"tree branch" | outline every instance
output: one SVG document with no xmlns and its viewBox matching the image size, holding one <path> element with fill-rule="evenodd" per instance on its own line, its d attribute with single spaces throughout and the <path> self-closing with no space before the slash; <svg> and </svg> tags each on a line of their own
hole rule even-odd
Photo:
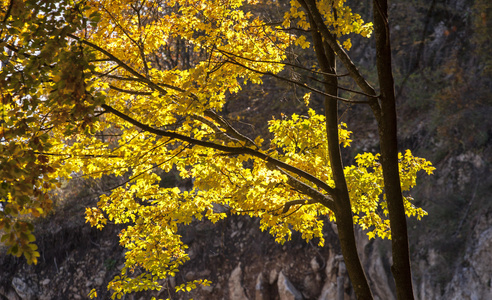
<svg viewBox="0 0 492 300">
<path fill-rule="evenodd" d="M 255 142 L 248 137 L 240 133 L 234 128 L 224 119 L 212 110 L 208 110 L 204 111 L 204 115 L 211 118 L 212 119 L 218 123 L 226 129 L 226 133 L 233 137 L 234 137 L 239 140 L 243 141 L 247 144 L 244 146 L 254 146 L 258 149 L 259 148 L 255 143 Z"/>
<path fill-rule="evenodd" d="M 312 70 L 308 68 L 294 64 L 286 62 L 267 61 L 263 60 L 256 60 L 240 56 L 236 54 L 222 50 L 218 49 L 219 52 L 226 55 L 227 56 L 233 56 L 237 58 L 242 59 L 253 62 L 259 63 L 276 64 L 280 64 L 304 70 L 312 73 L 331 76 L 338 77 L 345 77 L 349 74 L 340 74 L 324 73 L 326 72 Z"/>
<path fill-rule="evenodd" d="M 135 77 L 139 81 L 147 84 L 149 87 L 158 91 L 164 95 L 168 93 L 163 87 L 177 91 L 182 92 L 186 91 L 182 89 L 168 84 L 161 83 L 157 84 L 152 81 L 139 73 L 122 61 L 106 50 L 84 39 L 78 37 L 72 34 L 68 34 L 69 37 L 77 40 L 84 44 L 85 44 L 100 52 L 108 57 L 113 61 Z"/>
<path fill-rule="evenodd" d="M 177 133 L 153 128 L 140 122 L 117 110 L 105 104 L 104 103 L 101 107 L 124 120 L 140 128 L 145 131 L 158 135 L 180 140 L 192 144 L 214 149 L 228 153 L 237 155 L 242 154 L 247 154 L 261 159 L 282 169 L 293 173 L 311 182 L 334 197 L 336 195 L 335 190 L 322 180 L 311 174 L 279 160 L 269 156 L 268 155 L 253 149 L 244 147 L 234 147 L 216 144 L 212 142 L 209 142 L 196 139 Z"/>
<path fill-rule="evenodd" d="M 324 72 L 320 71 L 316 71 L 297 65 L 285 62 L 265 61 L 260 60 L 256 60 L 244 57 L 222 50 L 217 50 L 221 53 L 227 56 L 233 56 L 237 58 L 257 63 L 280 64 L 307 71 L 312 73 L 324 75 L 334 77 L 344 77 L 349 74 L 342 74 L 342 75 L 331 73 Z M 350 92 L 362 95 L 369 97 L 374 97 L 374 95 L 369 94 L 362 92 L 339 86 L 337 86 L 339 89 Z M 309 78 L 324 84 L 330 84 L 324 81 L 321 81 L 313 77 L 307 76 Z M 236 60 L 233 61 L 237 62 Z"/>
<path fill-rule="evenodd" d="M 329 209 L 335 212 L 334 199 L 335 195 L 330 193 L 330 196 L 324 194 L 320 192 L 316 189 L 309 185 L 299 180 L 293 176 L 279 168 L 274 167 L 288 177 L 287 183 L 292 187 L 303 194 L 312 198 L 313 202 L 311 203 L 319 203 L 323 205 Z M 284 210 L 285 212 L 285 207 Z"/>
<path fill-rule="evenodd" d="M 10 0 L 10 2 L 7 10 L 3 20 L 2 19 L 2 23 L 5 23 L 10 16 L 13 5 L 15 0 Z"/>
<path fill-rule="evenodd" d="M 105 77 L 117 80 L 124 81 L 140 81 L 140 79 L 139 78 L 131 77 L 123 77 L 115 75 L 110 75 L 109 73 L 93 72 L 95 74 L 101 77 Z M 112 61 L 111 59 L 110 61 Z"/>
<path fill-rule="evenodd" d="M 217 138 L 221 139 L 226 142 L 240 143 L 241 142 L 237 139 L 228 135 L 226 132 L 221 130 L 213 121 L 209 120 L 202 116 L 197 115 L 193 115 L 190 117 L 201 122 L 205 124 L 214 130 Z"/>
<path fill-rule="evenodd" d="M 281 213 L 283 214 L 287 213 L 290 208 L 295 205 L 299 205 L 314 204 L 319 202 L 313 199 L 297 199 L 299 200 L 294 200 L 286 202 L 284 205 L 284 207 Z"/>
<path fill-rule="evenodd" d="M 109 85 L 110 89 L 112 89 L 119 92 L 135 95 L 152 95 L 152 92 L 135 91 L 131 90 L 122 89 L 112 85 Z"/>
<path fill-rule="evenodd" d="M 305 0 L 300 2 L 301 4 L 308 13 L 312 16 L 313 20 L 316 24 L 319 32 L 322 36 L 324 41 L 331 47 L 337 56 L 342 62 L 348 71 L 350 75 L 361 89 L 363 91 L 367 94 L 374 95 L 369 100 L 371 107 L 376 103 L 377 105 L 377 94 L 374 88 L 367 82 L 353 62 L 345 51 L 341 47 L 338 43 L 336 39 L 330 32 L 328 28 L 324 22 L 323 18 L 320 13 L 316 6 L 316 2 L 313 0 Z"/>
<path fill-rule="evenodd" d="M 265 72 L 256 70 L 240 63 L 230 58 L 229 63 L 233 64 L 238 65 L 248 70 L 259 74 L 271 76 L 277 79 L 291 83 L 311 91 L 321 95 L 324 96 L 329 97 L 333 99 L 348 103 L 357 104 L 367 104 L 370 102 L 368 101 L 357 101 L 344 98 L 332 95 L 329 94 L 315 88 L 311 87 L 304 83 L 299 82 L 294 80 L 283 77 L 270 72 Z"/>
<path fill-rule="evenodd" d="M 116 155 L 105 155 L 85 154 L 80 155 L 70 154 L 56 153 L 42 152 L 35 151 L 32 153 L 40 155 L 53 156 L 65 156 L 68 158 L 74 157 L 91 158 L 123 158 L 122 156 Z"/>
</svg>

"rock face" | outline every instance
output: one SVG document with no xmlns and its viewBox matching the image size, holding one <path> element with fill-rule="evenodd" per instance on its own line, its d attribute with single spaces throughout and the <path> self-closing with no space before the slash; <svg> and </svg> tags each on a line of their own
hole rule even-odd
<svg viewBox="0 0 492 300">
<path fill-rule="evenodd" d="M 454 300 L 463 299 L 492 299 L 492 213 L 487 216 L 482 216 L 473 235 L 472 239 L 473 243 L 466 249 L 464 261 L 456 269 L 455 274 L 451 281 L 446 287 L 443 299 L 450 299 Z"/>
<path fill-rule="evenodd" d="M 19 298 L 23 300 L 34 300 L 38 297 L 35 296 L 40 292 L 38 290 L 37 283 L 29 278 L 15 277 L 12 281 L 12 286 L 14 289 Z"/>
<path fill-rule="evenodd" d="M 390 243 L 388 240 L 384 241 L 378 239 L 369 241 L 365 233 L 360 230 L 356 232 L 357 236 L 359 254 L 364 265 L 364 269 L 366 270 L 366 275 L 369 279 L 371 288 L 374 294 L 381 299 L 390 300 L 396 299 L 392 284 L 388 270 L 390 255 Z M 386 255 L 381 256 L 381 252 L 386 252 Z"/>
<path fill-rule="evenodd" d="M 269 283 L 267 282 L 263 272 L 258 275 L 256 282 L 255 289 L 255 300 L 270 300 L 269 289 Z"/>
<path fill-rule="evenodd" d="M 180 274 L 163 282 L 163 289 L 155 292 L 138 293 L 129 299 L 147 299 L 152 296 L 167 298 L 171 292 L 172 299 L 263 300 L 349 300 L 355 299 L 343 261 L 335 242 L 320 248 L 297 239 L 285 246 L 275 244 L 267 234 L 260 233 L 254 220 L 237 217 L 223 233 L 227 236 L 238 229 L 235 223 L 240 221 L 245 231 L 236 234 L 238 240 L 225 242 L 222 249 L 215 248 L 219 243 L 211 242 L 211 238 L 219 236 L 212 225 L 202 224 L 204 235 L 195 237 L 190 243 L 196 254 L 189 264 L 185 264 Z M 61 257 L 57 254 L 53 257 L 44 252 L 46 262 L 41 262 L 39 267 L 27 266 L 21 261 L 9 256 L 3 257 L 0 269 L 0 299 L 19 300 L 86 299 L 91 289 L 96 288 L 100 299 L 109 299 L 111 294 L 105 289 L 109 281 L 119 272 L 124 254 L 118 246 L 117 241 L 89 235 L 93 240 L 90 247 L 84 250 L 75 249 Z M 437 250 L 429 249 L 426 261 L 417 262 L 415 287 L 417 300 L 457 299 L 492 299 L 491 277 L 492 257 L 492 213 L 484 215 L 478 220 L 465 251 L 463 261 L 456 265 L 452 279 L 443 286 L 438 284 L 429 271 L 444 259 Z M 369 241 L 359 232 L 359 251 L 376 299 L 392 300 L 396 298 L 389 271 L 390 259 L 388 254 L 389 242 L 378 240 Z M 189 293 L 174 293 L 174 287 L 184 281 L 206 278 L 213 282 L 212 286 L 198 288 Z M 326 239 L 332 241 L 334 233 L 328 229 Z M 246 243 L 247 240 L 256 240 L 256 243 Z M 217 251 L 218 255 L 205 255 Z M 241 256 L 240 262 L 234 259 Z"/>
<path fill-rule="evenodd" d="M 278 291 L 280 299 L 281 300 L 303 300 L 303 296 L 302 295 L 287 278 L 283 273 L 284 272 L 280 272 L 278 278 Z"/>
<path fill-rule="evenodd" d="M 238 264 L 238 265 L 233 271 L 230 276 L 229 281 L 228 288 L 229 286 L 229 294 L 230 300 L 248 300 L 250 299 L 246 296 L 242 282 L 242 273 L 241 264 Z"/>
<path fill-rule="evenodd" d="M 336 263 L 336 258 L 332 251 L 330 251 L 326 263 L 325 273 L 326 279 L 322 289 L 321 295 L 319 296 L 319 300 L 336 300 L 337 290 L 337 274 L 338 272 L 336 267 L 335 269 Z"/>
</svg>

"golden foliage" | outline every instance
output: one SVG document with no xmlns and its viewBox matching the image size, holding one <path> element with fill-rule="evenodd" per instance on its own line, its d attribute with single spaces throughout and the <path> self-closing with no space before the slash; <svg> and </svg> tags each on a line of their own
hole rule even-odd
<svg viewBox="0 0 492 300">
<path fill-rule="evenodd" d="M 159 280 L 175 275 L 181 265 L 189 259 L 178 231 L 180 225 L 205 218 L 215 223 L 228 215 L 213 208 L 220 205 L 233 214 L 244 214 L 261 219 L 261 230 L 268 230 L 280 244 L 290 239 L 292 231 L 299 231 L 306 240 L 317 238 L 320 244 L 324 243 L 322 231 L 325 219 L 335 220 L 334 211 L 291 184 L 294 180 L 329 200 L 329 188 L 334 186 L 327 150 L 324 117 L 311 109 L 305 116 L 295 114 L 269 123 L 273 139 L 266 143 L 260 136 L 253 141 L 237 132 L 218 115 L 230 94 L 237 93 L 247 82 L 262 84 L 262 74 L 278 74 L 282 69 L 288 48 L 294 44 L 306 49 L 310 45 L 304 35 L 293 35 L 284 30 L 295 19 L 298 27 L 309 30 L 309 23 L 298 2 L 294 0 L 282 26 L 269 24 L 243 9 L 241 0 L 175 0 L 169 1 L 89 0 L 86 6 L 69 6 L 71 2 L 57 1 L 43 5 L 33 1 L 25 1 L 8 15 L 5 0 L 1 9 L 6 20 L 1 28 L 2 41 L 11 40 L 0 60 L 9 62 L 2 69 L 2 125 L 0 139 L 0 198 L 3 209 L 0 213 L 0 228 L 5 231 L 1 241 L 10 246 L 9 252 L 35 263 L 38 256 L 31 225 L 25 220 L 43 215 L 50 209 L 49 191 L 54 189 L 61 178 L 69 179 L 75 174 L 96 178 L 106 175 L 125 176 L 128 180 L 100 197 L 97 207 L 86 209 L 86 221 L 101 230 L 108 223 L 128 225 L 120 234 L 120 244 L 127 249 L 125 266 L 109 286 L 114 291 L 113 298 L 121 298 L 123 294 L 146 289 L 160 289 Z M 376 154 L 364 153 L 356 156 L 356 165 L 345 168 L 356 223 L 368 230 L 369 237 L 390 237 L 381 167 Z M 322 0 L 317 4 L 332 32 L 339 38 L 350 33 L 370 36 L 372 23 L 365 23 L 341 1 Z M 430 163 L 407 152 L 399 157 L 403 191 L 414 187 L 418 170 L 432 173 Z M 182 178 L 194 178 L 193 190 L 162 187 L 160 174 L 176 169 Z M 406 214 L 421 218 L 426 212 L 413 206 L 409 195 L 405 200 Z M 351 146 L 350 133 L 344 124 L 339 124 L 340 145 Z M 209 281 L 201 280 L 176 287 L 177 291 L 187 291 L 199 284 L 208 285 Z M 33 32 L 40 30 L 47 34 L 33 38 Z M 351 41 L 347 40 L 342 45 L 349 50 Z M 309 106 L 310 93 L 303 100 Z M 333 9 L 338 11 L 338 19 L 333 16 Z M 15 71 L 21 66 L 25 72 Z"/>
</svg>

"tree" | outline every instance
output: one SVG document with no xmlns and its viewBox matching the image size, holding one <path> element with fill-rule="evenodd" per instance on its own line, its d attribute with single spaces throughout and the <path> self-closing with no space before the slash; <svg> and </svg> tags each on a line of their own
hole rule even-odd
<svg viewBox="0 0 492 300">
<path fill-rule="evenodd" d="M 28 1 L 3 1 L 1 33 L 2 45 L 2 111 L 0 193 L 0 229 L 6 231 L 1 239 L 9 245 L 9 252 L 35 263 L 38 256 L 29 219 L 46 214 L 50 209 L 50 192 L 61 178 L 69 178 L 75 173 L 95 178 L 105 175 L 122 176 L 122 183 L 100 197 L 97 207 L 87 209 L 87 221 L 101 229 L 108 222 L 128 224 L 120 234 L 120 244 L 127 248 L 125 266 L 109 286 L 116 296 L 144 289 L 159 289 L 158 280 L 174 275 L 187 259 L 186 248 L 177 232 L 179 226 L 204 217 L 214 222 L 228 216 L 214 209 L 214 205 L 222 205 L 232 214 L 244 214 L 260 218 L 262 230 L 268 230 L 281 244 L 290 238 L 292 230 L 299 231 L 306 240 L 316 238 L 323 244 L 322 230 L 325 217 L 337 224 L 342 253 L 358 299 L 373 299 L 355 247 L 354 223 L 368 230 L 368 237 L 392 238 L 393 270 L 399 299 L 413 299 L 405 215 L 422 217 L 426 212 L 411 205 L 412 197 L 401 194 L 415 186 L 417 171 L 424 170 L 430 174 L 434 168 L 425 159 L 414 157 L 408 149 L 402 155 L 397 148 L 395 98 L 393 84 L 386 0 L 373 0 L 379 93 L 363 76 L 346 52 L 352 46 L 348 34 L 370 37 L 374 24 L 365 22 L 342 1 L 293 0 L 281 22 L 265 22 L 261 13 L 253 11 L 257 1 L 230 0 L 122 1 L 53 1 L 40 4 Z M 266 75 L 304 89 L 308 115 L 293 114 L 268 122 L 273 139 L 255 138 L 239 132 L 220 112 L 230 96 L 251 84 L 260 84 Z M 339 145 L 350 146 L 350 131 L 338 119 L 338 101 L 370 106 L 378 123 L 381 154 L 362 153 L 355 157 L 356 165 L 343 166 Z M 160 175 L 175 168 L 182 178 L 194 178 L 193 190 L 162 187 Z M 291 59 L 299 48 L 316 53 L 317 66 L 304 66 Z M 360 89 L 354 90 L 342 87 L 338 81 L 337 60 Z M 283 71 L 286 66 L 310 75 L 317 81 L 288 77 Z M 309 98 L 324 97 L 324 116 L 309 108 Z M 184 290 L 209 281 L 200 280 L 177 287 Z M 339 97 L 339 90 L 355 94 L 349 99 Z"/>
</svg>

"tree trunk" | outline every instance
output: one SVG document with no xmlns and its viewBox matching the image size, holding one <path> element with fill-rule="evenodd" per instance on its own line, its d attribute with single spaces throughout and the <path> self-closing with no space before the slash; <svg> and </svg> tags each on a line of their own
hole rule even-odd
<svg viewBox="0 0 492 300">
<path fill-rule="evenodd" d="M 324 102 L 325 110 L 327 139 L 329 159 L 335 184 L 336 197 L 335 200 L 335 213 L 339 239 L 343 256 L 348 273 L 356 295 L 358 300 L 372 300 L 373 296 L 359 258 L 356 245 L 351 205 L 346 181 L 344 173 L 339 142 L 338 125 L 338 100 L 329 96 L 325 96 Z M 317 32 L 315 22 L 310 18 L 310 22 L 313 29 L 313 37 L 314 45 L 317 57 L 321 70 L 325 73 L 324 78 L 325 83 L 324 88 L 326 93 L 338 97 L 338 80 L 336 76 L 330 76 L 325 74 L 336 74 L 336 57 L 334 52 L 328 45 L 324 43 L 319 32 Z"/>
<path fill-rule="evenodd" d="M 391 63 L 391 52 L 388 21 L 387 14 L 387 0 L 374 0 L 373 4 L 374 8 L 374 28 L 376 40 L 377 62 L 378 76 L 381 96 L 380 97 L 381 112 L 377 117 L 379 124 L 378 124 L 385 191 L 388 207 L 392 239 L 392 247 L 393 261 L 392 272 L 395 279 L 397 294 L 397 298 L 401 300 L 406 299 L 414 299 L 411 274 L 407 226 L 404 206 L 400 182 L 398 159 L 397 136 L 397 128 L 396 103 Z"/>
</svg>

